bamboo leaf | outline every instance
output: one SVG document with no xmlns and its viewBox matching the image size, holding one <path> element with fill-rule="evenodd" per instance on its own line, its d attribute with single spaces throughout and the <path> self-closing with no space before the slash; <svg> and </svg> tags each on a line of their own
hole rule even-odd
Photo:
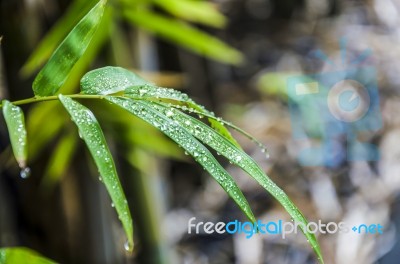
<svg viewBox="0 0 400 264">
<path fill-rule="evenodd" d="M 62 112 L 63 108 L 58 102 L 47 102 L 45 103 L 40 103 L 31 107 L 28 113 L 27 119 L 26 121 L 27 131 L 29 131 L 28 138 L 29 143 L 28 148 L 29 158 L 29 162 L 32 163 L 36 158 L 40 157 L 41 153 L 45 148 L 48 143 L 62 130 L 65 124 L 65 117 L 68 115 Z M 52 120 L 46 123 L 46 129 L 43 129 L 43 120 Z"/>
<path fill-rule="evenodd" d="M 80 135 L 85 142 L 93 158 L 113 203 L 115 207 L 128 239 L 126 248 L 130 251 L 133 249 L 133 227 L 132 220 L 127 202 L 122 187 L 118 178 L 114 162 L 99 124 L 91 111 L 82 105 L 69 98 L 59 94 L 59 99 L 69 114 L 70 114 L 73 121 L 78 127 Z"/>
<path fill-rule="evenodd" d="M 223 168 L 205 146 L 197 140 L 185 129 L 182 126 L 178 125 L 169 118 L 169 113 L 164 113 L 157 111 L 151 107 L 144 101 L 118 97 L 107 96 L 105 99 L 121 107 L 155 127 L 173 140 L 179 145 L 201 165 L 221 186 L 226 192 L 236 203 L 239 207 L 252 222 L 255 222 L 255 218 L 247 201 L 230 174 Z"/>
<path fill-rule="evenodd" d="M 77 145 L 77 140 L 74 134 L 68 133 L 60 139 L 55 150 L 54 151 L 51 156 L 44 174 L 42 181 L 42 185 L 47 191 L 53 188 L 56 183 L 60 180 L 67 170 L 68 166 L 74 155 Z"/>
<path fill-rule="evenodd" d="M 7 100 L 3 100 L 3 114 L 6 122 L 10 137 L 10 139 L 14 155 L 18 163 L 20 168 L 26 168 L 27 152 L 27 134 L 25 126 L 24 114 L 20 107 L 14 105 Z"/>
<path fill-rule="evenodd" d="M 101 94 L 103 95 L 120 92 L 131 86 L 149 84 L 149 82 L 143 79 L 134 73 L 130 71 L 120 67 L 113 67 L 109 66 L 93 70 L 84 75 L 81 81 L 81 92 L 85 94 Z"/>
<path fill-rule="evenodd" d="M 159 15 L 155 14 L 151 12 L 142 10 L 138 11 L 132 10 L 125 10 L 124 13 L 125 18 L 130 22 L 135 24 L 159 36 L 171 41 L 199 54 L 220 62 L 237 65 L 242 62 L 243 58 L 241 53 L 218 39 L 190 26 L 186 23 Z"/>
<path fill-rule="evenodd" d="M 58 45 L 68 33 L 90 9 L 97 1 L 93 0 L 75 0 L 68 9 L 65 15 L 61 18 L 56 23 L 40 42 L 37 47 L 30 56 L 23 66 L 21 70 L 21 74 L 26 77 L 32 74 L 42 66 L 45 62 L 51 55 Z"/>
<path fill-rule="evenodd" d="M 246 172 L 252 177 L 265 189 L 278 200 L 294 220 L 296 222 L 301 223 L 307 226 L 308 222 L 299 210 L 285 193 L 282 189 L 281 189 L 271 180 L 251 157 L 243 151 L 234 145 L 224 137 L 202 122 L 176 109 L 154 102 L 143 102 L 149 107 L 151 107 L 159 112 L 166 113 L 166 112 L 170 113 L 169 117 L 205 144 L 209 146 L 228 159 L 232 163 L 236 165 Z M 317 256 L 320 261 L 323 262 L 320 248 L 318 243 L 314 234 L 310 233 L 300 225 L 302 230 Z"/>
<path fill-rule="evenodd" d="M 101 20 L 105 8 L 106 0 L 101 0 L 97 5 L 93 7 L 89 13 L 78 23 L 59 46 L 50 58 L 48 62 L 38 74 L 33 83 L 33 90 L 36 96 L 47 96 L 54 95 L 60 88 L 68 77 L 71 70 L 75 64 L 85 52 Z"/>
<path fill-rule="evenodd" d="M 54 264 L 57 262 L 55 262 L 44 257 L 43 257 L 36 252 L 27 248 L 18 247 L 14 247 L 12 248 L 0 248 L 0 264 L 28 263 L 31 264 Z"/>
<path fill-rule="evenodd" d="M 227 128 L 215 118 L 213 118 L 214 114 L 188 97 L 188 95 L 179 91 L 173 89 L 157 87 L 146 81 L 131 71 L 118 67 L 114 67 L 108 66 L 88 72 L 81 80 L 81 92 L 87 94 L 109 94 L 124 91 L 127 96 L 134 98 L 141 98 L 163 100 L 161 99 L 172 100 L 184 104 L 193 109 L 210 117 L 208 119 L 212 127 L 226 137 L 227 139 L 240 148 L 240 146 L 232 136 Z"/>
<path fill-rule="evenodd" d="M 176 159 L 181 160 L 187 160 L 187 158 L 178 146 L 158 130 L 148 124 L 139 118 L 132 118 L 132 115 L 128 112 L 121 108 L 116 108 L 112 105 L 96 104 L 92 104 L 91 107 L 92 111 L 101 113 L 101 118 L 107 125 L 104 129 L 104 134 L 114 134 L 118 130 L 118 136 L 114 139 L 121 144 L 126 145 L 130 149 L 140 149 L 155 155 L 159 157 Z M 143 140 L 143 138 L 151 138 L 151 140 Z"/>
<path fill-rule="evenodd" d="M 170 13 L 180 18 L 188 21 L 201 23 L 207 25 L 217 27 L 223 27 L 226 23 L 226 19 L 217 9 L 215 4 L 207 1 L 180 0 L 153 0 L 154 3 Z"/>
<path fill-rule="evenodd" d="M 204 115 L 209 116 L 208 120 L 212 127 L 216 130 L 235 145 L 240 148 L 241 148 L 237 142 L 233 137 L 227 128 L 220 122 L 215 117 L 214 113 L 206 110 L 204 106 L 198 104 L 194 101 L 186 94 L 176 90 L 167 88 L 163 88 L 155 86 L 149 85 L 145 85 L 141 86 L 139 85 L 137 86 L 129 87 L 125 90 L 125 94 L 129 97 L 135 98 L 150 99 L 158 99 L 156 100 L 165 99 L 172 100 L 187 105 L 188 109 L 193 109 L 199 113 Z"/>
</svg>

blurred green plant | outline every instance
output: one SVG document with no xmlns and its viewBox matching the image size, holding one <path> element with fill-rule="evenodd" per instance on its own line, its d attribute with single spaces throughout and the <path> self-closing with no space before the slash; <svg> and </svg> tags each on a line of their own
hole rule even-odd
<svg viewBox="0 0 400 264">
<path fill-rule="evenodd" d="M 111 2 L 115 5 L 106 5 L 106 0 L 101 0 L 79 21 L 52 54 L 47 54 L 47 49 L 41 48 L 33 56 L 35 63 L 30 60 L 24 69 L 25 73 L 37 68 L 49 56 L 48 61 L 38 74 L 32 84 L 35 97 L 13 102 L 3 100 L 1 105 L 9 132 L 13 151 L 23 174 L 27 176 L 29 169 L 25 164 L 29 153 L 23 113 L 19 105 L 48 101 L 59 101 L 59 104 L 49 102 L 45 109 L 42 104 L 30 113 L 35 116 L 33 123 L 28 123 L 28 130 L 37 137 L 31 148 L 35 154 L 55 134 L 59 132 L 65 124 L 62 120 L 70 117 L 77 127 L 81 138 L 86 144 L 109 194 L 126 234 L 127 240 L 124 248 L 128 251 L 133 251 L 133 224 L 127 201 L 117 174 L 116 167 L 101 128 L 91 110 L 75 100 L 106 101 L 144 121 L 171 139 L 207 171 L 220 185 L 252 222 L 256 221 L 248 202 L 232 177 L 220 164 L 206 146 L 210 147 L 251 176 L 264 188 L 278 200 L 295 221 L 307 225 L 307 220 L 289 198 L 265 173 L 254 160 L 243 151 L 225 126 L 227 126 L 237 130 L 257 143 L 265 152 L 265 147 L 247 133 L 220 118 L 196 103 L 185 94 L 175 90 L 159 87 L 147 81 L 130 71 L 117 67 L 106 67 L 88 72 L 81 79 L 81 92 L 70 94 L 65 86 L 70 75 L 80 76 L 75 71 L 82 56 L 94 57 L 95 52 L 90 49 L 92 43 L 104 38 L 105 33 L 101 25 L 110 19 L 111 10 L 119 5 L 126 6 L 127 10 L 124 14 L 127 18 L 151 30 L 209 56 L 231 63 L 236 63 L 238 57 L 233 60 L 235 52 L 224 44 L 179 22 L 172 22 L 146 11 L 137 11 L 140 5 L 148 1 L 131 2 L 127 1 Z M 195 7 L 213 8 L 205 2 L 188 1 L 183 5 L 171 0 L 169 6 L 161 1 L 149 1 L 178 16 L 198 22 L 204 22 L 205 13 L 200 11 Z M 75 136 L 70 130 L 66 130 L 64 137 L 58 142 L 52 164 L 45 173 L 54 183 L 54 176 L 60 172 L 54 164 L 66 166 L 75 149 Z M 34 253 L 18 249 L 0 249 L 0 263 L 9 263 L 10 256 L 17 257 Z M 314 235 L 303 228 L 302 230 L 321 263 L 323 262 L 319 245 Z M 109 118 L 110 122 L 127 125 L 135 120 L 114 115 Z M 222 26 L 225 20 L 214 11 L 214 18 L 207 22 L 215 26 Z M 75 11 L 85 9 L 89 1 L 76 1 L 71 9 Z M 40 117 L 52 120 L 47 128 L 44 137 L 38 125 L 44 121 Z M 197 38 L 197 45 L 187 36 L 179 38 L 177 31 L 189 33 L 196 32 L 193 36 Z M 57 31 L 43 42 L 61 38 L 62 34 Z M 75 19 L 65 18 L 60 22 L 64 26 L 75 23 Z M 232 52 L 228 59 L 218 55 L 216 51 L 222 49 L 227 53 Z M 132 126 L 125 131 L 134 135 L 139 126 Z M 63 115 L 54 109 L 61 106 L 66 110 Z M 134 144 L 142 143 L 142 139 L 133 137 Z M 204 48 L 208 38 L 213 48 Z M 204 116 L 208 118 L 208 123 L 201 121 Z M 194 16 L 187 16 L 187 12 L 192 12 Z M 43 260 L 36 263 L 49 263 Z"/>
<path fill-rule="evenodd" d="M 26 248 L 19 247 L 16 247 L 12 248 L 4 248 L 0 249 L 0 263 L 3 264 L 29 263 L 30 264 L 55 264 L 56 262 L 50 260 L 40 255 L 34 251 Z"/>
</svg>

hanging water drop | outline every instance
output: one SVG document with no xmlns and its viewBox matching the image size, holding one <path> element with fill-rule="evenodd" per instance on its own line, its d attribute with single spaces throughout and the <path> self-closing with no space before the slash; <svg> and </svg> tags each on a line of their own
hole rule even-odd
<svg viewBox="0 0 400 264">
<path fill-rule="evenodd" d="M 115 207 L 115 204 L 113 203 L 111 203 L 111 207 L 115 208 L 113 207 Z"/>
<path fill-rule="evenodd" d="M 131 252 L 133 249 L 133 244 L 132 244 L 128 241 L 127 240 L 124 244 L 124 246 L 125 250 Z"/>
<path fill-rule="evenodd" d="M 31 174 L 31 169 L 28 167 L 24 167 L 26 168 L 21 169 L 20 173 L 20 177 L 24 179 L 29 178 L 29 177 Z"/>
</svg>

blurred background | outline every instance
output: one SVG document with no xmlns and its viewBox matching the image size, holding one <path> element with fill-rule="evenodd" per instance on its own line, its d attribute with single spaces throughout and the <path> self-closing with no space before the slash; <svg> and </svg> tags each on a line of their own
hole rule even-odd
<svg viewBox="0 0 400 264">
<path fill-rule="evenodd" d="M 290 197 L 310 221 L 380 224 L 384 226 L 384 234 L 343 234 L 317 235 L 326 263 L 398 263 L 400 252 L 399 230 L 400 226 L 400 62 L 400 0 L 346 0 L 220 0 L 212 1 L 170 0 L 109 0 L 109 7 L 88 51 L 77 64 L 61 92 L 72 93 L 79 90 L 79 80 L 88 70 L 108 65 L 116 65 L 136 71 L 145 78 L 161 86 L 179 89 L 217 114 L 250 132 L 268 147 L 269 157 L 251 142 L 234 133 L 243 147 Z M 155 130 L 138 120 L 103 103 L 85 102 L 98 117 L 113 153 L 134 220 L 136 248 L 131 256 L 124 251 L 125 236 L 104 186 L 99 181 L 97 171 L 68 116 L 58 104 L 50 102 L 24 106 L 27 121 L 31 175 L 22 178 L 12 154 L 4 121 L 0 121 L 0 247 L 26 246 L 60 263 L 253 263 L 291 264 L 318 263 L 302 233 L 288 236 L 258 235 L 249 240 L 243 235 L 187 234 L 188 220 L 194 216 L 199 221 L 246 221 L 245 217 L 217 183 L 175 145 Z M 0 97 L 13 101 L 33 96 L 31 85 L 36 73 L 65 36 L 96 1 L 0 0 L 0 18 L 1 52 Z M 369 99 L 375 107 L 366 114 L 368 125 L 328 124 L 321 114 L 327 105 L 312 106 L 312 101 L 300 101 L 288 92 L 287 81 L 295 76 L 308 78 L 315 73 L 325 76 L 316 78 L 322 83 L 331 72 L 344 72 L 343 78 L 354 77 L 374 91 Z M 290 217 L 276 201 L 242 171 L 220 159 L 238 182 L 258 219 L 266 221 L 281 219 L 290 222 Z M 350 159 L 351 143 L 356 141 L 376 145 L 379 156 Z M 327 141 L 329 147 L 320 149 L 321 160 L 313 165 L 303 161 L 303 150 L 325 145 Z M 371 67 L 376 71 L 360 78 L 358 68 Z M 331 135 L 330 130 L 340 131 Z"/>
</svg>

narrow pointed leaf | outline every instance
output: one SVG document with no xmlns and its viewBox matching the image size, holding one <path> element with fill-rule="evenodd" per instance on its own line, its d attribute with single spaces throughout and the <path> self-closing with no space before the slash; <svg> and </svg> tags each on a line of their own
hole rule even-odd
<svg viewBox="0 0 400 264">
<path fill-rule="evenodd" d="M 236 202 L 239 207 L 252 222 L 255 222 L 255 218 L 246 199 L 245 198 L 230 174 L 223 168 L 205 146 L 197 140 L 185 129 L 169 118 L 169 113 L 164 113 L 157 111 L 144 101 L 135 100 L 124 98 L 107 96 L 105 99 L 121 107 L 155 127 L 173 140 L 178 144 L 200 164 L 204 167 L 212 177 L 216 180 L 232 199 Z"/>
<path fill-rule="evenodd" d="M 226 23 L 226 19 L 223 14 L 218 11 L 215 4 L 207 1 L 180 0 L 153 0 L 154 3 L 159 6 L 165 10 L 178 17 L 190 21 L 200 23 L 211 26 L 218 27 L 223 27 Z"/>
<path fill-rule="evenodd" d="M 148 11 L 142 10 L 138 11 L 133 9 L 131 10 L 124 10 L 124 16 L 128 21 L 145 29 L 148 31 L 182 46 L 199 54 L 221 62 L 235 65 L 240 64 L 243 60 L 242 54 L 237 50 L 226 44 L 220 40 L 181 21 L 162 16 Z"/>
<path fill-rule="evenodd" d="M 187 112 L 192 114 L 196 114 L 199 116 L 203 116 L 207 117 L 212 127 L 218 132 L 223 135 L 225 135 L 222 133 L 216 128 L 210 120 L 211 120 L 227 127 L 231 128 L 235 130 L 253 142 L 260 148 L 261 152 L 265 153 L 268 158 L 269 154 L 266 146 L 261 142 L 249 133 L 237 126 L 231 123 L 226 121 L 219 117 L 217 117 L 211 113 L 211 114 L 205 113 L 207 112 L 197 110 L 197 109 L 185 107 L 186 106 L 176 105 L 168 105 L 180 110 L 184 112 Z"/>
<path fill-rule="evenodd" d="M 32 163 L 36 159 L 41 156 L 41 152 L 45 149 L 47 144 L 59 134 L 62 130 L 65 124 L 65 118 L 68 115 L 62 111 L 63 109 L 61 105 L 57 102 L 52 102 L 40 103 L 32 106 L 29 111 L 26 122 L 27 131 L 29 131 L 28 138 L 29 143 L 28 147 L 29 159 L 28 161 Z M 44 129 L 42 124 L 43 120 L 51 120 L 51 122 L 46 122 L 46 129 Z"/>
<path fill-rule="evenodd" d="M 68 133 L 60 139 L 47 165 L 42 181 L 42 185 L 47 191 L 52 189 L 57 182 L 59 182 L 63 175 L 65 175 L 69 164 L 73 157 L 77 146 L 77 139 L 75 135 L 71 133 Z"/>
<path fill-rule="evenodd" d="M 25 126 L 24 114 L 20 107 L 14 105 L 7 100 L 3 100 L 3 112 L 9 133 L 12 147 L 14 155 L 18 163 L 21 168 L 26 168 L 27 152 L 27 134 Z"/>
<path fill-rule="evenodd" d="M 59 94 L 59 99 L 69 114 L 70 114 L 73 121 L 78 127 L 80 135 L 85 142 L 92 156 L 99 171 L 101 177 L 113 202 L 128 239 L 129 248 L 133 248 L 133 229 L 132 220 L 127 202 L 117 174 L 114 162 L 99 124 L 91 111 L 82 105 L 69 98 Z"/>
<path fill-rule="evenodd" d="M 30 249 L 21 247 L 15 247 L 11 248 L 0 248 L 0 264 L 15 264 L 19 263 L 40 264 L 54 264 L 57 263 L 44 257 L 40 255 L 36 252 Z"/>
<path fill-rule="evenodd" d="M 75 64 L 85 52 L 101 20 L 105 8 L 106 0 L 101 0 L 97 5 L 93 7 L 89 13 L 79 22 L 69 34 L 55 51 L 46 64 L 36 77 L 33 83 L 33 90 L 36 96 L 49 96 L 55 94 L 65 82 L 71 70 Z"/>
<path fill-rule="evenodd" d="M 144 85 L 149 83 L 134 73 L 126 69 L 119 67 L 114 67 L 109 66 L 93 70 L 84 75 L 81 81 L 81 92 L 84 94 L 98 94 L 105 95 L 122 91 L 131 86 L 138 85 Z"/>
<path fill-rule="evenodd" d="M 264 172 L 259 166 L 250 156 L 227 140 L 227 139 L 202 122 L 176 109 L 154 102 L 143 102 L 147 105 L 160 112 L 169 112 L 170 119 L 175 121 L 194 136 L 204 143 L 212 148 L 245 171 L 273 196 L 278 200 L 294 220 L 296 222 L 301 223 L 307 226 L 307 220 L 282 189 L 279 188 Z M 316 254 L 318 258 L 322 263 L 322 254 L 318 243 L 314 234 L 310 233 L 305 229 L 302 230 Z"/>
<path fill-rule="evenodd" d="M 43 65 L 49 58 L 58 45 L 63 39 L 80 20 L 93 6 L 96 1 L 94 0 L 74 0 L 68 8 L 65 14 L 57 22 L 44 37 L 37 46 L 23 66 L 21 70 L 21 74 L 26 77 L 31 75 Z"/>
</svg>

